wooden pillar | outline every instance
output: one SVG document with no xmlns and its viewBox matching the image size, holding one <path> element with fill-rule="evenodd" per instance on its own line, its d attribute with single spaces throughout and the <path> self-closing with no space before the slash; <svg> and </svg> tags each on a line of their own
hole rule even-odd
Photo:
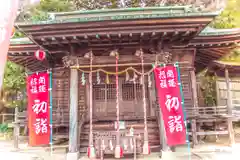
<svg viewBox="0 0 240 160">
<path fill-rule="evenodd" d="M 194 104 L 193 105 L 194 109 L 193 111 L 198 114 L 198 101 L 197 88 L 196 77 L 194 69 L 190 71 L 192 84 L 192 92 Z M 193 147 L 198 144 L 197 134 L 196 131 L 197 133 L 196 128 L 197 128 L 196 125 L 196 119 L 193 119 L 191 122 L 191 126 L 193 141 Z"/>
<path fill-rule="evenodd" d="M 70 105 L 69 124 L 69 153 L 68 158 L 74 160 L 77 158 L 78 158 L 78 144 L 77 146 L 78 138 L 78 70 L 74 69 L 71 69 L 70 72 Z"/>
<path fill-rule="evenodd" d="M 90 65 L 89 82 L 89 89 L 90 87 L 89 96 L 89 111 L 90 125 L 89 142 L 88 153 L 88 157 L 91 159 L 96 157 L 95 152 L 95 150 L 93 142 L 93 91 L 92 74 L 92 70 L 93 54 L 91 50 L 90 55 Z"/>
<path fill-rule="evenodd" d="M 148 133 L 147 118 L 146 100 L 145 82 L 144 69 L 144 60 L 143 53 L 142 49 L 140 49 L 141 53 L 141 57 L 142 69 L 142 77 L 141 75 L 142 81 L 142 94 L 143 102 L 144 118 L 144 137 L 143 152 L 144 155 L 148 155 L 150 153 L 150 149 L 148 139 Z"/>
<path fill-rule="evenodd" d="M 20 126 L 18 120 L 18 107 L 15 108 L 14 124 L 14 149 L 17 149 L 15 150 L 19 149 L 19 134 Z"/>
<path fill-rule="evenodd" d="M 162 112 L 160 106 L 159 108 L 159 112 L 160 118 L 159 116 L 160 120 L 160 133 L 161 137 L 160 138 L 162 149 L 163 152 L 169 151 L 170 150 L 168 144 L 167 146 L 167 141 L 165 129 L 164 124 Z"/>
<path fill-rule="evenodd" d="M 234 132 L 233 127 L 232 120 L 231 116 L 232 118 L 232 99 L 230 80 L 229 75 L 228 68 L 225 68 L 225 76 L 227 91 L 227 103 L 228 117 L 229 115 L 228 120 L 228 129 L 230 144 L 231 146 L 235 144 Z"/>
<path fill-rule="evenodd" d="M 120 138 L 120 130 L 119 126 L 120 116 L 119 101 L 119 82 L 118 67 L 119 56 L 117 52 L 115 53 L 116 59 L 116 76 L 115 74 L 116 80 L 116 118 L 117 128 L 116 132 L 117 130 L 116 141 L 115 154 L 115 158 L 121 158 L 122 155 L 121 154 Z"/>
</svg>

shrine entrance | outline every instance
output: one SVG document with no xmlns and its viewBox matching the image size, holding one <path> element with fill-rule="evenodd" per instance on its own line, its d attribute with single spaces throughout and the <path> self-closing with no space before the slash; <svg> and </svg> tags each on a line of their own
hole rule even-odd
<svg viewBox="0 0 240 160">
<path fill-rule="evenodd" d="M 126 82 L 124 78 L 119 78 L 119 98 L 120 120 L 127 120 L 132 118 L 136 118 L 143 119 L 144 117 L 142 91 L 142 85 L 138 82 L 133 82 L 127 81 Z M 116 85 L 114 80 L 110 82 L 112 83 L 104 84 L 93 84 L 93 118 L 99 120 L 115 120 L 116 118 Z M 146 87 L 146 95 L 147 111 L 149 111 L 150 104 L 149 106 L 149 104 L 148 87 Z"/>
</svg>

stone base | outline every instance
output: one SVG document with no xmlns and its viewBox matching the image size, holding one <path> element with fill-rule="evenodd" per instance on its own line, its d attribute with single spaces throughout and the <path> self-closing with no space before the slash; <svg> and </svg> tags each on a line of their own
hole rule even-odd
<svg viewBox="0 0 240 160">
<path fill-rule="evenodd" d="M 150 153 L 150 147 L 147 141 L 145 143 L 144 141 L 143 150 L 143 154 L 145 155 L 149 155 Z"/>
<path fill-rule="evenodd" d="M 93 146 L 89 146 L 88 149 L 88 156 L 90 159 L 95 158 L 96 158 L 95 148 Z"/>
<path fill-rule="evenodd" d="M 77 152 L 69 153 L 71 152 L 67 153 L 67 157 L 66 160 L 78 160 L 79 158 L 79 152 Z"/>
<path fill-rule="evenodd" d="M 122 150 L 120 146 L 116 146 L 115 149 L 115 158 L 121 158 L 122 154 Z"/>
<path fill-rule="evenodd" d="M 169 151 L 162 151 L 162 154 L 161 159 L 164 160 L 176 160 L 176 157 L 175 157 L 173 152 Z"/>
</svg>

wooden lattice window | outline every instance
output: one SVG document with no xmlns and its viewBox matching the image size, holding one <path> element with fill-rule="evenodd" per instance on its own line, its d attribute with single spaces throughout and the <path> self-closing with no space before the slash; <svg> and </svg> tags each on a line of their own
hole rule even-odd
<svg viewBox="0 0 240 160">
<path fill-rule="evenodd" d="M 97 85 L 93 85 L 93 99 L 96 100 L 104 100 L 102 101 L 107 100 L 116 99 L 116 85 L 114 84 L 95 84 Z"/>
<path fill-rule="evenodd" d="M 126 101 L 134 100 L 135 98 L 135 92 L 136 94 L 135 90 L 135 86 L 134 85 L 129 83 L 130 84 L 122 84 L 122 99 Z"/>
<path fill-rule="evenodd" d="M 114 84 L 106 84 L 107 99 L 109 100 L 112 99 L 116 99 L 116 85 Z"/>
<path fill-rule="evenodd" d="M 140 100 L 142 100 L 142 85 L 138 83 L 135 84 L 131 83 L 124 83 L 126 84 L 122 84 L 122 100 L 125 101 Z M 148 87 L 145 87 L 146 93 L 146 98 L 148 98 Z"/>
<path fill-rule="evenodd" d="M 93 85 L 93 99 L 96 100 L 105 100 L 105 85 L 104 84 L 100 84 L 98 85 Z"/>
</svg>

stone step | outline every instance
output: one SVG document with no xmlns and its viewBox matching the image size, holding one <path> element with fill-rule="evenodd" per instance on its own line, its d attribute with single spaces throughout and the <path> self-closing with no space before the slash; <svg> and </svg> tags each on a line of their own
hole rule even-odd
<svg viewBox="0 0 240 160">
<path fill-rule="evenodd" d="M 152 119 L 148 121 L 148 134 L 149 144 L 152 152 L 159 152 L 160 150 L 160 143 L 159 130 L 158 125 L 156 120 Z M 89 141 L 89 127 L 90 127 L 89 123 L 85 123 L 82 129 L 81 135 L 80 138 L 80 153 L 86 153 Z M 94 121 L 93 124 L 93 131 L 114 131 L 114 122 L 112 121 Z M 144 121 L 142 120 L 134 120 L 130 121 L 125 121 L 126 127 L 128 129 L 130 129 L 131 125 L 133 127 L 135 132 L 141 131 L 141 141 L 143 144 L 143 139 Z"/>
<path fill-rule="evenodd" d="M 156 145 L 154 146 L 150 146 L 151 153 L 154 152 L 155 153 L 160 151 L 161 150 L 161 146 L 160 145 Z M 82 155 L 86 154 L 87 156 L 87 150 L 88 146 L 86 147 L 81 147 L 79 150 L 80 153 L 83 153 L 80 155 Z M 141 158 L 141 155 L 140 156 Z M 138 157 L 139 157 L 139 156 L 138 155 Z"/>
<path fill-rule="evenodd" d="M 149 139 L 149 145 L 151 146 L 155 146 L 160 145 L 160 140 L 158 139 Z M 87 147 L 89 143 L 89 140 L 87 139 L 83 139 L 85 140 L 80 140 L 80 147 Z"/>
<path fill-rule="evenodd" d="M 158 132 L 157 133 L 151 134 L 148 135 L 148 139 L 151 140 L 160 140 Z M 89 134 L 81 134 L 80 136 L 80 140 L 89 140 Z M 89 132 L 88 131 L 88 133 L 89 133 Z"/>
<path fill-rule="evenodd" d="M 114 123 L 107 123 L 103 124 L 93 124 L 93 129 L 106 129 L 111 128 L 109 129 L 114 129 Z M 144 124 L 142 123 L 137 123 L 137 125 L 135 121 L 135 124 L 128 124 L 127 122 L 126 127 L 127 128 L 133 127 L 135 129 L 140 129 L 144 128 Z M 158 128 L 158 126 L 155 122 L 155 124 L 151 122 L 150 122 L 147 124 L 148 128 Z M 84 129 L 89 129 L 90 127 L 90 125 L 89 124 L 85 124 L 84 127 Z"/>
</svg>

